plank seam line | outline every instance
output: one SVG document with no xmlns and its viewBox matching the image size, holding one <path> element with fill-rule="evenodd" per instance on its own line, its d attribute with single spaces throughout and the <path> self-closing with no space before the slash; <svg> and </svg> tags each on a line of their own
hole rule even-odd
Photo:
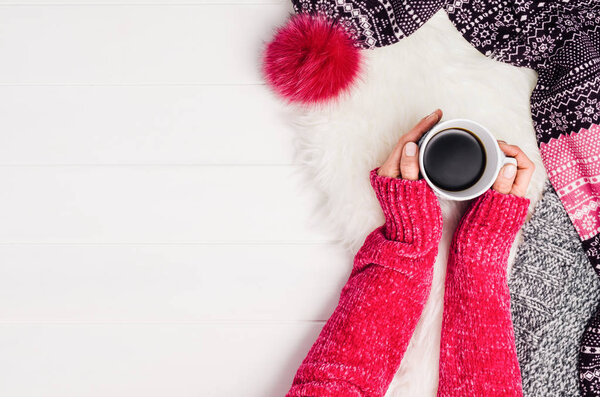
<svg viewBox="0 0 600 397">
<path fill-rule="evenodd" d="M 44 167 L 287 167 L 297 169 L 302 163 L 275 163 L 271 164 L 251 163 L 172 163 L 137 163 L 69 163 L 36 163 L 12 164 L 8 163 L 2 164 L 0 162 L 0 167 L 11 168 L 9 167 L 21 168 L 25 168 L 29 167 L 33 168 Z"/>
<path fill-rule="evenodd" d="M 114 242 L 98 243 L 84 242 L 80 243 L 72 242 L 0 242 L 0 246 L 95 246 L 99 247 L 106 246 L 249 246 L 287 246 L 336 245 L 340 244 L 340 240 L 316 240 L 314 241 L 226 241 L 204 242 L 149 242 L 145 243 L 141 242 Z"/>
<path fill-rule="evenodd" d="M 78 320 L 0 320 L 0 325 L 215 325 L 219 324 L 226 325 L 265 325 L 282 324 L 280 325 L 304 323 L 315 324 L 323 324 L 327 320 L 218 320 L 162 321 L 141 321 L 125 320 L 121 321 L 115 320 L 109 320 L 105 321 L 97 320 L 92 321 Z"/>
<path fill-rule="evenodd" d="M 220 3 L 216 2 L 174 3 L 159 2 L 155 3 L 149 2 L 128 2 L 120 3 L 108 2 L 104 3 L 98 2 L 83 3 L 65 2 L 45 3 L 41 2 L 9 3 L 11 2 L 0 3 L 0 7 L 12 7 L 19 6 L 24 7 L 28 6 L 35 7 L 41 6 L 45 7 L 48 6 L 52 7 L 57 6 L 73 7 L 100 6 L 108 6 L 112 7 L 117 6 L 136 6 L 181 7 L 223 6 L 282 6 L 286 3 L 282 1 L 276 2 L 270 1 L 272 2 L 230 2 Z"/>
<path fill-rule="evenodd" d="M 246 87 L 253 86 L 257 87 L 266 86 L 266 83 L 262 82 L 250 83 L 175 83 L 98 83 L 20 83 L 0 82 L 0 86 L 7 87 Z"/>
</svg>

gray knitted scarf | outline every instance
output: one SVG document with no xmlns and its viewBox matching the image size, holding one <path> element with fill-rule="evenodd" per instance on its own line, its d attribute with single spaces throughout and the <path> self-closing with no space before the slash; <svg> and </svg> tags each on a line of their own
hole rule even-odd
<svg viewBox="0 0 600 397">
<path fill-rule="evenodd" d="M 509 279 L 517 351 L 522 374 L 524 397 L 579 396 L 577 366 L 580 342 L 588 319 L 594 312 L 596 304 L 600 299 L 600 283 L 578 240 L 576 232 L 561 202 L 552 187 L 548 184 L 532 218 L 523 229 L 524 241 L 519 247 Z"/>
</svg>

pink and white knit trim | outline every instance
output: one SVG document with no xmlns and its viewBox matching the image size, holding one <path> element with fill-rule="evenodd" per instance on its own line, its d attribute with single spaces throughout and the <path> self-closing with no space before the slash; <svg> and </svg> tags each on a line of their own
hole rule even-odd
<svg viewBox="0 0 600 397">
<path fill-rule="evenodd" d="M 548 171 L 549 178 L 567 211 L 578 233 L 584 241 L 600 233 L 600 125 L 592 124 L 589 128 L 553 139 L 548 143 L 542 143 L 540 147 L 542 158 Z"/>
</svg>

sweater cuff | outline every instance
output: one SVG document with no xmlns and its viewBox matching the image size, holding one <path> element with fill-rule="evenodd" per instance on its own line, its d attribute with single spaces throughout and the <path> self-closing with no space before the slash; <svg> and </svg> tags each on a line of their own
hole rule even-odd
<svg viewBox="0 0 600 397">
<path fill-rule="evenodd" d="M 453 251 L 478 259 L 482 259 L 486 257 L 495 257 L 499 259 L 508 254 L 518 232 L 523 225 L 529 205 L 529 199 L 524 198 L 509 194 L 503 194 L 490 189 L 480 197 L 474 200 L 462 219 L 454 235 L 453 242 Z"/>
<path fill-rule="evenodd" d="M 411 244 L 421 245 L 425 240 L 439 242 L 442 230 L 442 220 L 441 209 L 437 198 L 432 190 L 424 180 L 413 181 L 377 175 L 378 167 L 370 172 L 370 181 L 378 199 L 385 217 L 385 223 L 382 229 L 386 239 Z"/>
</svg>

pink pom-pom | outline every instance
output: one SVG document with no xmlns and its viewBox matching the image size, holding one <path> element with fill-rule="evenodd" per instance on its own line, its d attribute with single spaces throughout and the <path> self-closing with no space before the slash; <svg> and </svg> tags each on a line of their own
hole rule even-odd
<svg viewBox="0 0 600 397">
<path fill-rule="evenodd" d="M 361 54 L 354 42 L 339 24 L 322 16 L 303 14 L 298 14 L 291 17 L 286 25 L 278 29 L 272 42 L 268 44 L 265 51 L 263 68 L 266 81 L 270 84 L 274 91 L 289 101 L 307 104 L 322 102 L 338 95 L 349 87 L 358 75 L 361 64 Z"/>
</svg>

